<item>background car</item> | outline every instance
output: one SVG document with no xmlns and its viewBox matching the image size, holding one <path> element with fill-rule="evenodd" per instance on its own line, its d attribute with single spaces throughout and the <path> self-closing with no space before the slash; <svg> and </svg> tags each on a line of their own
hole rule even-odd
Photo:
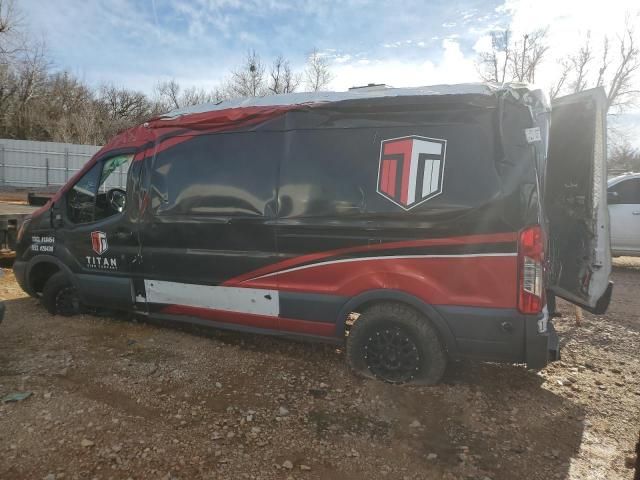
<svg viewBox="0 0 640 480">
<path fill-rule="evenodd" d="M 613 256 L 640 256 L 640 173 L 627 173 L 608 180 L 608 200 L 610 217 L 611 249 Z"/>
</svg>

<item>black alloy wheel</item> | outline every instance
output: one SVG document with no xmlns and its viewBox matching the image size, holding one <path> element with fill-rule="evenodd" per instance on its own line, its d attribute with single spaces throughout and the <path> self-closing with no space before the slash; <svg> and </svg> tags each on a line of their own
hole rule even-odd
<svg viewBox="0 0 640 480">
<path fill-rule="evenodd" d="M 80 312 L 80 302 L 75 288 L 70 285 L 59 290 L 55 298 L 55 305 L 56 313 L 63 316 L 71 316 Z"/>
<path fill-rule="evenodd" d="M 420 374 L 422 356 L 419 347 L 409 332 L 399 326 L 391 324 L 381 327 L 372 332 L 364 346 L 364 358 L 369 371 L 377 378 L 392 383 L 403 383 L 410 382 Z"/>
<path fill-rule="evenodd" d="M 395 384 L 411 383 L 422 384 L 434 384 L 439 382 L 444 374 L 447 363 L 447 356 L 437 331 L 426 317 L 412 307 L 401 303 L 389 302 L 382 302 L 366 309 L 359 315 L 351 327 L 347 339 L 347 360 L 352 369 L 360 375 Z"/>
</svg>

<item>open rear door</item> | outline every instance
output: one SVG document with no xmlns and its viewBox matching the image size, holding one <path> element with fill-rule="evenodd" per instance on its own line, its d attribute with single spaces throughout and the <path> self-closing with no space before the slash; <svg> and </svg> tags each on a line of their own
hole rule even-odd
<svg viewBox="0 0 640 480">
<path fill-rule="evenodd" d="M 544 185 L 544 207 L 548 223 L 549 245 L 549 288 L 557 295 L 595 313 L 604 313 L 608 305 L 612 287 L 609 281 L 611 263 L 607 198 L 606 127 L 606 95 L 601 87 L 557 99 L 552 102 L 551 124 L 549 138 L 549 148 Z"/>
</svg>

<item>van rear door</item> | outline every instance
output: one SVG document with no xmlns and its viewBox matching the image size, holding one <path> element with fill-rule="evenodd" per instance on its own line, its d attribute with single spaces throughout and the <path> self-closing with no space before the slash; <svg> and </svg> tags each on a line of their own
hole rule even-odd
<svg viewBox="0 0 640 480">
<path fill-rule="evenodd" d="M 544 204 L 547 220 L 549 239 L 549 289 L 557 295 L 594 313 L 604 313 L 608 305 L 612 288 L 609 280 L 611 265 L 607 193 L 606 130 L 606 97 L 603 89 L 600 87 L 557 99 L 552 102 L 551 123 L 549 137 L 549 150 L 544 183 Z"/>
</svg>

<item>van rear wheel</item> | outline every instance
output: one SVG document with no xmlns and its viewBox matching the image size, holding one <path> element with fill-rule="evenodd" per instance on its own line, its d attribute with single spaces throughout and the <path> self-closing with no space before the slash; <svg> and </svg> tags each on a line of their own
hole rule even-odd
<svg viewBox="0 0 640 480">
<path fill-rule="evenodd" d="M 41 302 L 50 314 L 58 314 L 64 316 L 71 316 L 80 312 L 80 302 L 76 289 L 68 277 L 64 272 L 58 272 L 49 278 L 45 284 L 42 293 Z"/>
<path fill-rule="evenodd" d="M 347 342 L 347 357 L 351 368 L 361 375 L 382 380 L 389 383 L 398 384 L 406 383 L 435 384 L 439 382 L 444 374 L 447 362 L 446 354 L 436 331 L 427 319 L 411 308 L 402 304 L 384 303 L 369 308 L 361 314 L 351 329 Z"/>
</svg>

